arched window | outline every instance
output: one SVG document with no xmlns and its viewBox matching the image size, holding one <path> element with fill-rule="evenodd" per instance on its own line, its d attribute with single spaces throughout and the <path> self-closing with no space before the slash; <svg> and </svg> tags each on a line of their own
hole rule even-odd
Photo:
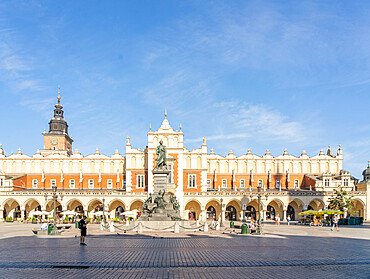
<svg viewBox="0 0 370 279">
<path fill-rule="evenodd" d="M 210 220 L 215 220 L 216 218 L 216 211 L 214 207 L 213 206 L 209 206 L 207 209 L 207 219 Z"/>
</svg>

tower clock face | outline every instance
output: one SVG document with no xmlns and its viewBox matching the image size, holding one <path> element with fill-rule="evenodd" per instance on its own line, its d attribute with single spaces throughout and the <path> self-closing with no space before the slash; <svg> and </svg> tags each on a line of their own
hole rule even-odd
<svg viewBox="0 0 370 279">
<path fill-rule="evenodd" d="M 52 145 L 57 145 L 58 143 L 58 139 L 56 138 L 52 138 L 50 141 Z"/>
</svg>

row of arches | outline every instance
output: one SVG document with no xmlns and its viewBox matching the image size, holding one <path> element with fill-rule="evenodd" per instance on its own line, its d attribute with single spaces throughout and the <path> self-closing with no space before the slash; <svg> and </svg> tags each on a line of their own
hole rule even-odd
<svg viewBox="0 0 370 279">
<path fill-rule="evenodd" d="M 285 204 L 279 199 L 272 199 L 271 201 L 262 203 L 262 218 L 266 220 L 273 219 L 277 216 L 284 220 L 289 215 L 292 221 L 300 219 L 298 213 L 304 210 L 320 210 L 325 208 L 324 202 L 319 199 L 313 199 L 307 204 L 297 198 Z M 3 202 L 0 212 L 0 218 L 12 217 L 13 219 L 18 218 L 27 218 L 34 211 L 41 211 L 52 212 L 54 207 L 53 201 L 42 203 L 35 198 L 31 198 L 22 203 L 18 202 L 15 198 L 9 198 Z M 218 220 L 221 215 L 221 205 L 220 200 L 214 199 L 209 200 L 204 206 L 197 200 L 193 199 L 185 203 L 183 218 L 193 220 Z M 240 200 L 234 199 L 224 204 L 222 212 L 225 220 L 257 219 L 258 204 L 256 199 L 248 201 L 243 208 L 243 204 Z M 56 205 L 56 213 L 59 214 L 63 211 L 74 211 L 79 214 L 84 214 L 90 216 L 95 212 L 103 210 L 103 200 L 94 197 L 84 204 L 79 198 L 72 198 L 62 203 L 58 201 Z M 143 204 L 143 199 L 136 199 L 126 204 L 122 200 L 117 198 L 105 202 L 104 207 L 104 211 L 112 218 L 118 217 L 127 210 L 140 212 Z M 358 215 L 364 217 L 365 209 L 365 204 L 359 199 L 354 199 L 355 202 L 353 210 L 358 211 Z"/>
<path fill-rule="evenodd" d="M 292 220 L 299 220 L 299 213 L 305 210 L 313 210 L 318 211 L 326 208 L 324 202 L 318 198 L 311 201 L 306 206 L 301 199 L 295 199 L 291 201 L 287 205 L 278 199 L 274 199 L 266 203 L 262 203 L 261 213 L 264 220 L 272 220 L 278 216 L 284 221 L 289 215 Z M 202 206 L 200 202 L 196 200 L 190 200 L 185 206 L 185 210 L 189 220 L 218 220 L 221 216 L 221 205 L 220 201 L 215 199 L 210 201 L 204 206 L 202 211 Z M 248 202 L 244 208 L 239 200 L 233 200 L 223 205 L 222 213 L 225 220 L 234 221 L 244 219 L 256 219 L 257 215 L 258 203 L 256 199 Z M 364 217 L 364 213 L 365 205 L 360 199 L 355 199 L 354 207 L 353 210 L 357 211 L 360 216 Z"/>
<path fill-rule="evenodd" d="M 13 219 L 22 218 L 20 219 L 28 218 L 32 212 L 37 211 L 49 212 L 50 214 L 54 209 L 54 205 L 52 200 L 49 201 L 43 204 L 34 198 L 29 199 L 22 203 L 22 204 L 13 198 L 11 198 L 4 201 L 2 205 L 2 217 L 0 214 L 0 218 L 12 217 Z M 62 204 L 59 200 L 56 203 L 56 211 L 57 215 L 62 213 L 64 211 L 73 211 L 77 213 L 77 215 L 86 215 L 90 216 L 99 211 L 103 211 L 103 200 L 95 198 L 90 200 L 85 204 L 79 199 L 75 198 L 69 200 Z M 118 217 L 127 210 L 134 211 L 141 211 L 143 200 L 135 200 L 129 203 L 128 206 L 120 199 L 114 199 L 104 204 L 106 213 L 112 218 Z"/>
</svg>

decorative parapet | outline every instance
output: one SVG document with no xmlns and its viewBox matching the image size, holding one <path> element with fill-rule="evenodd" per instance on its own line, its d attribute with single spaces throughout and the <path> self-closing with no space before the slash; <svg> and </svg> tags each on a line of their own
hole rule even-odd
<svg viewBox="0 0 370 279">
<path fill-rule="evenodd" d="M 84 190 L 58 190 L 58 194 L 62 194 L 64 197 L 77 196 L 117 196 L 138 197 L 146 197 L 148 193 L 144 192 L 129 192 L 110 190 L 91 190 L 88 189 Z M 47 189 L 40 191 L 41 190 L 33 191 L 22 191 L 24 190 L 6 192 L 7 197 L 8 196 L 44 196 L 45 193 L 53 191 L 49 189 Z"/>
<path fill-rule="evenodd" d="M 257 190 L 251 190 L 253 191 L 245 190 L 240 191 L 238 188 L 238 190 L 222 190 L 218 191 L 200 192 L 184 192 L 184 196 L 246 196 L 255 193 L 257 193 Z M 293 191 L 295 190 L 289 191 L 274 191 L 268 190 L 264 192 L 269 194 L 267 195 L 271 196 L 330 196 L 334 193 L 333 192 L 325 191 Z M 366 192 L 364 191 L 353 191 L 348 193 L 351 195 L 356 196 L 366 196 Z"/>
</svg>

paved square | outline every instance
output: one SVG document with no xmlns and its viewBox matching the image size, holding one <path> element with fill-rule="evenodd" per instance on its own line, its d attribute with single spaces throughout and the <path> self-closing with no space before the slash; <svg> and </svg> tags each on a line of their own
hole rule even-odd
<svg viewBox="0 0 370 279">
<path fill-rule="evenodd" d="M 172 233 L 117 234 L 99 231 L 96 225 L 89 225 L 88 247 L 79 247 L 79 239 L 74 237 L 79 231 L 71 230 L 62 237 L 39 238 L 31 235 L 29 230 L 36 225 L 0 224 L 0 278 L 168 278 L 320 278 L 370 278 L 370 225 L 366 224 L 360 228 L 341 228 L 340 232 L 331 232 L 329 228 L 314 228 L 299 226 L 276 226 L 268 224 L 264 226 L 266 234 L 262 236 L 241 235 L 234 233 L 229 229 L 220 232 L 212 231 L 208 233 L 196 232 L 176 235 Z"/>
</svg>

